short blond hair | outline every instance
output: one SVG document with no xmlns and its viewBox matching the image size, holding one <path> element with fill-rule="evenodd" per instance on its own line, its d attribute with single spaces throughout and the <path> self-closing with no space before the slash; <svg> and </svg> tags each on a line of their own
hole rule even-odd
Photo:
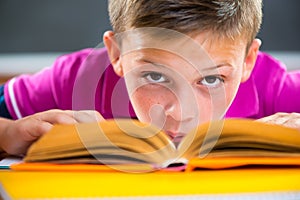
<svg viewBox="0 0 300 200">
<path fill-rule="evenodd" d="M 256 36 L 260 28 L 262 21 L 262 0 L 109 0 L 109 9 L 110 21 L 114 31 L 118 33 L 134 28 L 155 27 L 170 29 L 186 34 L 203 32 L 204 31 L 211 31 L 219 36 L 233 39 L 237 37 L 241 37 L 246 39 L 248 44 L 251 43 Z"/>
</svg>

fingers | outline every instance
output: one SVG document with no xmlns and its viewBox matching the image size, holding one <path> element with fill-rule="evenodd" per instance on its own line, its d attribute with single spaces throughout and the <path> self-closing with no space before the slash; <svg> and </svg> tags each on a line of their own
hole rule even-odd
<svg viewBox="0 0 300 200">
<path fill-rule="evenodd" d="M 74 119 L 79 123 L 87 123 L 91 122 L 104 121 L 104 119 L 101 114 L 96 111 L 86 110 L 84 111 L 74 111 L 73 114 Z"/>
<path fill-rule="evenodd" d="M 42 121 L 36 118 L 32 117 L 25 118 L 21 119 L 16 121 L 15 128 L 14 132 L 15 131 L 20 134 L 22 140 L 27 142 L 36 140 L 37 139 L 42 135 L 50 130 L 53 126 L 54 125 L 46 121 Z"/>
<path fill-rule="evenodd" d="M 18 121 L 19 123 L 19 127 L 23 130 L 19 130 L 22 131 L 27 132 L 25 140 L 30 141 L 36 140 L 39 137 L 50 130 L 53 126 L 53 124 L 65 124 L 86 123 L 99 121 L 103 121 L 105 119 L 96 111 L 89 111 L 91 110 L 83 111 L 74 111 L 66 110 L 68 111 L 56 110 L 50 110 L 44 112 L 38 113 L 34 115 L 26 117 Z"/>
<path fill-rule="evenodd" d="M 20 132 L 24 132 L 24 138 L 22 138 L 26 141 L 33 141 L 35 140 L 42 135 L 50 130 L 53 126 L 53 124 L 73 124 L 78 122 L 72 116 L 73 112 L 71 111 L 51 110 L 43 112 L 39 113 L 38 113 L 24 118 L 17 121 L 19 125 Z"/>
<path fill-rule="evenodd" d="M 285 123 L 288 119 L 289 117 L 288 113 L 276 113 L 276 114 L 262 118 L 256 121 L 267 122 L 265 123 L 281 124 Z"/>
<path fill-rule="evenodd" d="M 298 128 L 300 131 L 300 114 L 298 113 L 291 113 L 289 116 L 288 120 L 286 120 L 283 124 L 283 125 L 293 128 Z"/>
<path fill-rule="evenodd" d="M 79 111 L 74 111 L 68 110 L 64 111 L 60 110 L 50 110 L 41 113 L 35 114 L 38 116 L 36 116 L 39 120 L 48 122 L 52 124 L 66 124 L 83 123 L 99 121 L 103 121 L 104 119 L 101 115 L 101 114 L 96 111 L 89 110 Z"/>
<path fill-rule="evenodd" d="M 275 124 L 282 125 L 287 127 L 296 128 L 300 130 L 300 114 L 298 113 L 276 113 L 276 114 L 266 117 L 262 118 L 256 121 L 258 121 L 273 124 Z"/>
<path fill-rule="evenodd" d="M 25 154 L 29 146 L 37 139 L 43 134 L 51 129 L 53 125 L 47 122 L 40 121 L 32 117 L 27 117 L 29 118 L 24 118 L 19 120 L 13 121 L 9 124 L 8 128 L 2 133 L 1 142 L 1 148 L 7 152 L 8 154 L 15 155 L 21 155 Z"/>
<path fill-rule="evenodd" d="M 52 124 L 72 124 L 77 123 L 76 119 L 73 117 L 74 113 L 74 111 L 70 111 L 54 110 L 50 110 L 48 111 L 43 112 L 30 116 L 38 120 L 51 123 Z"/>
<path fill-rule="evenodd" d="M 30 141 L 33 141 L 37 139 L 45 133 L 50 131 L 53 126 L 54 125 L 48 122 L 40 121 L 38 121 L 36 120 L 34 124 L 33 122 L 32 128 L 28 127 L 27 131 L 28 135 L 27 133 L 28 138 L 24 138 Z"/>
</svg>

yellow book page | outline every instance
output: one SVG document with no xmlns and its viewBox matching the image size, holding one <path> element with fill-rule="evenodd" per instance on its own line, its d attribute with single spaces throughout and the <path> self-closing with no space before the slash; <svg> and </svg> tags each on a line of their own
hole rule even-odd
<svg viewBox="0 0 300 200">
<path fill-rule="evenodd" d="M 185 137 L 179 147 L 180 151 L 184 152 L 182 156 L 189 160 L 194 157 L 199 157 L 212 156 L 216 152 L 220 157 L 222 152 L 225 152 L 227 157 L 234 157 L 240 155 L 239 148 L 242 149 L 244 148 L 249 149 L 257 150 L 262 149 L 261 154 L 265 153 L 264 149 L 268 149 L 275 153 L 287 152 L 300 153 L 300 130 L 289 128 L 277 125 L 263 123 L 246 119 L 226 119 L 228 120 L 218 121 L 201 125 Z M 215 150 L 222 149 L 218 152 Z"/>
<path fill-rule="evenodd" d="M 130 157 L 148 161 L 150 163 L 154 163 L 161 164 L 170 157 L 173 157 L 176 152 L 176 149 L 174 145 L 169 139 L 167 135 L 153 127 L 134 120 L 118 119 L 120 120 L 110 120 L 98 123 L 67 125 L 57 125 L 48 133 L 42 137 L 30 147 L 24 160 L 30 162 L 32 161 L 37 162 L 49 159 L 55 159 L 79 156 L 103 155 L 127 155 Z"/>
<path fill-rule="evenodd" d="M 166 166 L 177 159 L 186 163 L 187 160 L 199 157 L 212 158 L 224 157 L 234 159 L 227 159 L 226 163 L 220 163 L 221 159 L 212 162 L 208 160 L 204 160 L 206 166 L 197 166 L 207 168 L 219 168 L 232 167 L 249 164 L 264 164 L 265 160 L 258 158 L 254 160 L 253 157 L 270 157 L 271 161 L 273 157 L 291 157 L 296 159 L 300 159 L 300 132 L 294 129 L 242 119 L 233 119 L 209 123 L 201 125 L 185 137 L 179 147 L 179 151 L 176 151 L 175 147 L 164 133 L 152 127 L 137 121 L 123 120 L 108 121 L 103 123 L 82 124 L 65 126 L 55 126 L 50 133 L 45 135 L 39 140 L 31 146 L 24 161 L 31 161 L 38 162 L 44 159 L 63 158 L 70 156 L 81 156 L 98 155 L 101 161 L 108 164 L 107 160 L 103 160 L 104 155 L 116 155 L 116 160 L 123 158 L 128 163 L 133 162 L 131 158 L 158 166 Z M 199 165 L 205 165 L 199 160 L 191 163 Z M 292 165 L 294 165 L 295 160 L 290 159 Z M 284 165 L 288 164 L 286 159 Z M 233 161 L 231 165 L 229 161 Z M 212 163 L 216 163 L 214 167 Z"/>
</svg>

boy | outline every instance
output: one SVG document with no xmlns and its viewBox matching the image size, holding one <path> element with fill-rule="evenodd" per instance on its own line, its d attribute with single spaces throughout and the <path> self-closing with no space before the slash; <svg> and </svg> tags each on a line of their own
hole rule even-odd
<svg viewBox="0 0 300 200">
<path fill-rule="evenodd" d="M 129 0 L 110 0 L 109 5 L 110 17 L 114 32 L 109 31 L 104 34 L 104 42 L 107 49 L 93 50 L 89 49 L 59 58 L 52 68 L 48 68 L 33 76 L 22 76 L 8 82 L 4 88 L 5 101 L 2 102 L 2 114 L 16 119 L 49 109 L 96 110 L 105 118 L 132 117 L 147 123 L 151 123 L 163 129 L 175 143 L 179 142 L 186 133 L 197 125 L 210 120 L 219 119 L 223 117 L 246 117 L 255 119 L 271 116 L 261 120 L 299 127 L 298 120 L 300 115 L 296 114 L 275 113 L 282 112 L 300 112 L 300 95 L 295 95 L 300 88 L 300 73 L 287 73 L 282 65 L 265 54 L 259 52 L 260 41 L 255 38 L 261 24 L 262 13 L 261 8 L 262 0 L 218 0 L 214 1 L 198 0 L 158 0 L 154 1 L 142 0 L 137 1 Z"/>
</svg>

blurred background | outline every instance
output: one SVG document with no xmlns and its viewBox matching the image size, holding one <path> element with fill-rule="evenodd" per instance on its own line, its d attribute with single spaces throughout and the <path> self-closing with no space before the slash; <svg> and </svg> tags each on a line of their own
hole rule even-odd
<svg viewBox="0 0 300 200">
<path fill-rule="evenodd" d="M 9 76 L 21 73 L 31 73 L 51 64 L 57 56 L 69 52 L 75 51 L 83 48 L 96 47 L 102 40 L 102 35 L 105 31 L 110 29 L 107 10 L 107 0 L 28 0 L 24 1 L 16 0 L 0 0 L 0 75 L 5 76 Z M 289 70 L 300 69 L 300 11 L 300 0 L 264 0 L 264 16 L 262 28 L 258 37 L 263 40 L 262 50 L 268 52 L 277 58 L 285 62 Z"/>
</svg>

